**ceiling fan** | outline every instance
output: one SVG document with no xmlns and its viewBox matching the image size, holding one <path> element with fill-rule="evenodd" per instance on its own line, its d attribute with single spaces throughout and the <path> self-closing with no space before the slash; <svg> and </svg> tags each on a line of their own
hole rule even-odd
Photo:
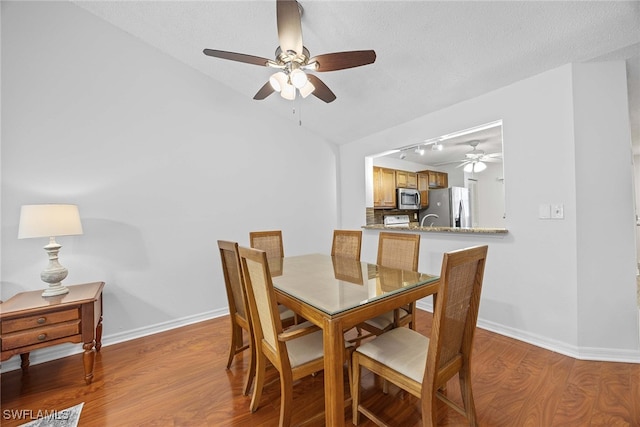
<svg viewBox="0 0 640 427">
<path fill-rule="evenodd" d="M 479 140 L 472 140 L 464 143 L 472 147 L 471 151 L 465 154 L 465 159 L 451 162 L 440 163 L 440 165 L 455 163 L 460 163 L 456 168 L 464 167 L 464 171 L 468 173 L 476 172 L 480 172 L 486 169 L 487 167 L 485 163 L 490 162 L 501 162 L 502 153 L 486 153 L 482 150 L 477 149 L 478 144 L 482 141 Z"/>
<path fill-rule="evenodd" d="M 262 100 L 275 91 L 279 92 L 284 99 L 294 100 L 298 90 L 304 98 L 311 94 L 328 103 L 336 99 L 335 94 L 316 76 L 307 71 L 324 72 L 346 69 L 375 63 L 376 55 L 374 50 L 349 51 L 324 54 L 311 57 L 309 51 L 303 44 L 301 22 L 301 7 L 296 0 L 276 0 L 276 12 L 279 46 L 276 50 L 274 60 L 245 54 L 209 49 L 204 49 L 204 55 L 256 65 L 269 67 L 278 70 L 258 91 L 252 99 Z"/>
</svg>

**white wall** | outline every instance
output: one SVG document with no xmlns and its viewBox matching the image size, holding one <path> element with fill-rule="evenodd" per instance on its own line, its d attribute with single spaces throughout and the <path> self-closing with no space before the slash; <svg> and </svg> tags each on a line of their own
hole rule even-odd
<svg viewBox="0 0 640 427">
<path fill-rule="evenodd" d="M 622 90 L 625 80 L 618 71 L 624 64 L 567 65 L 340 147 L 340 166 L 342 189 L 342 221 L 345 228 L 357 227 L 365 222 L 364 177 L 364 157 L 393 148 L 388 141 L 397 141 L 419 132 L 435 136 L 497 120 L 503 120 L 504 170 L 507 215 L 504 225 L 510 232 L 505 236 L 423 233 L 419 271 L 439 272 L 443 251 L 484 243 L 490 245 L 480 312 L 479 325 L 574 357 L 640 361 L 640 351 L 637 313 L 635 302 L 635 249 L 633 243 L 634 228 L 630 221 L 592 222 L 593 214 L 583 212 L 595 202 L 595 197 L 603 192 L 620 191 L 620 197 L 609 197 L 606 201 L 615 202 L 616 218 L 633 218 L 630 187 L 631 152 L 622 154 L 630 142 L 623 135 L 629 130 L 628 115 L 621 116 Z M 606 131 L 612 158 L 600 165 L 596 175 L 607 179 L 589 179 L 588 190 L 578 182 L 585 179 L 583 167 L 575 164 L 586 160 L 591 167 L 603 150 L 582 137 L 593 125 L 598 132 Z M 611 115 L 600 117 L 603 108 L 575 107 L 574 102 L 594 103 L 596 96 L 588 93 L 594 85 L 600 88 L 595 94 L 617 105 Z M 563 203 L 565 220 L 543 220 L 538 218 L 538 205 L 545 203 Z M 371 229 L 364 232 L 362 258 L 374 261 L 378 233 Z M 573 85 L 577 76 L 590 81 L 590 86 L 580 81 Z M 606 122 L 598 126 L 592 123 L 599 120 Z M 578 247 L 582 242 L 589 248 Z"/>
<path fill-rule="evenodd" d="M 640 155 L 633 155 L 634 169 L 634 193 L 635 199 L 636 227 L 636 252 L 637 264 L 640 265 L 640 226 L 637 225 L 640 224 L 637 217 L 640 210 L 640 205 L 639 207 L 640 199 Z M 637 271 L 637 274 L 640 274 L 640 271 Z"/>
<path fill-rule="evenodd" d="M 227 306 L 216 239 L 229 239 L 247 246 L 249 230 L 282 229 L 286 254 L 329 251 L 337 217 L 336 184 L 336 148 L 292 122 L 279 119 L 256 101 L 241 96 L 68 2 L 2 2 L 2 225 L 1 298 L 5 300 L 16 293 L 46 287 L 38 276 L 47 263 L 43 239 L 17 240 L 20 205 L 40 203 L 76 203 L 79 207 L 84 229 L 83 236 L 61 237 L 61 263 L 70 270 L 65 284 L 104 281 L 104 344 L 225 313 Z M 35 351 L 31 362 L 37 363 L 47 357 Z M 3 369 L 19 364 L 15 357 Z"/>
<path fill-rule="evenodd" d="M 637 323 L 635 222 L 633 159 L 628 111 L 625 62 L 618 62 L 581 64 L 574 67 L 572 76 L 574 89 L 576 187 L 578 244 L 578 335 L 580 348 L 592 349 L 596 353 L 600 348 L 615 347 L 624 345 L 624 337 L 616 331 L 624 324 Z M 600 316 L 594 316 L 594 310 L 600 311 Z"/>
</svg>

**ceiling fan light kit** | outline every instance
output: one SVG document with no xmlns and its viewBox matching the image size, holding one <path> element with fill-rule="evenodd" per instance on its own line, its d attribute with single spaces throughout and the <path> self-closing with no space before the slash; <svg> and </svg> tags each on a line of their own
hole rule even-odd
<svg viewBox="0 0 640 427">
<path fill-rule="evenodd" d="M 339 52 L 319 55 L 312 58 L 302 41 L 301 15 L 302 7 L 294 0 L 276 0 L 276 12 L 279 46 L 276 51 L 274 60 L 238 53 L 209 49 L 204 49 L 204 55 L 256 65 L 279 69 L 255 95 L 253 99 L 260 100 L 265 98 L 275 91 L 280 93 L 283 98 L 290 100 L 295 100 L 297 90 L 304 99 L 311 94 L 327 103 L 334 101 L 337 97 L 318 77 L 304 71 L 322 72 L 333 71 L 357 67 L 370 64 L 375 62 L 376 56 L 375 51 L 369 50 Z"/>
<path fill-rule="evenodd" d="M 463 170 L 467 173 L 476 173 L 484 171 L 487 167 L 486 164 L 481 161 L 474 161 L 465 165 Z"/>
</svg>

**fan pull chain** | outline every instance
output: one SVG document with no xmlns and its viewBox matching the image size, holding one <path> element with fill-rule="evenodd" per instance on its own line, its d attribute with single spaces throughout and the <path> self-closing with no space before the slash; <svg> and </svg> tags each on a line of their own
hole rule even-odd
<svg viewBox="0 0 640 427">
<path fill-rule="evenodd" d="M 301 126 L 302 126 L 301 110 L 301 105 L 300 107 L 299 102 L 301 102 L 297 96 L 293 104 L 292 112 L 295 118 L 296 112 L 296 104 L 298 104 L 298 125 Z"/>
</svg>

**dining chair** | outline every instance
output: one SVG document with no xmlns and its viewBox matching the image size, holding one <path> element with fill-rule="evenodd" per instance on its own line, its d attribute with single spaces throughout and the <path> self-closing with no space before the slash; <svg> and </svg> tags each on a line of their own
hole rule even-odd
<svg viewBox="0 0 640 427">
<path fill-rule="evenodd" d="M 263 251 L 267 252 L 267 258 L 279 258 L 284 257 L 283 241 L 282 236 L 282 230 L 274 230 L 272 231 L 254 231 L 249 233 L 251 248 L 263 250 Z"/>
<path fill-rule="evenodd" d="M 416 234 L 380 232 L 379 237 L 377 257 L 377 264 L 381 266 L 395 268 L 412 271 L 417 271 L 418 267 L 420 239 L 420 235 Z M 361 328 L 375 335 L 379 335 L 395 327 L 400 326 L 409 325 L 410 329 L 415 329 L 415 311 L 416 303 L 413 302 L 400 308 L 388 312 L 366 321 L 357 326 L 359 336 L 361 336 Z"/>
<path fill-rule="evenodd" d="M 395 328 L 360 346 L 353 354 L 353 389 L 352 398 L 353 424 L 358 425 L 360 412 L 379 425 L 387 425 L 370 409 L 360 403 L 361 366 L 421 399 L 422 426 L 429 427 L 437 424 L 437 399 L 441 400 L 466 417 L 470 426 L 478 426 L 471 382 L 471 358 L 473 338 L 475 332 L 485 265 L 488 247 L 485 245 L 444 253 L 436 304 L 433 316 L 431 339 L 409 328 Z M 463 407 L 455 404 L 442 393 L 447 381 L 457 374 L 459 378 Z"/>
<path fill-rule="evenodd" d="M 307 321 L 284 331 L 278 314 L 276 296 L 265 251 L 240 247 L 239 252 L 246 285 L 250 312 L 253 325 L 256 348 L 256 378 L 250 408 L 253 413 L 258 409 L 260 402 L 265 379 L 265 369 L 268 361 L 278 370 L 280 378 L 281 398 L 279 426 L 289 426 L 291 421 L 293 397 L 293 382 L 324 369 L 323 336 L 322 330 Z M 349 344 L 345 350 L 345 361 L 350 361 L 352 347 Z M 349 381 L 352 375 L 349 362 L 348 365 Z"/>
<path fill-rule="evenodd" d="M 278 273 L 281 274 L 282 262 L 282 258 L 284 258 L 284 254 L 282 234 L 282 230 L 273 230 L 269 231 L 253 231 L 249 233 L 250 243 L 251 248 L 263 250 L 267 253 L 267 257 L 270 261 L 271 265 L 270 270 L 273 276 L 277 274 L 275 268 L 279 262 L 280 263 Z M 294 313 L 293 323 L 296 324 L 303 322 L 305 320 L 296 313 Z"/>
<path fill-rule="evenodd" d="M 255 346 L 253 342 L 253 333 L 250 318 L 245 286 L 241 269 L 238 247 L 238 243 L 229 241 L 218 240 L 218 246 L 220 253 L 231 322 L 231 340 L 228 358 L 227 369 L 229 369 L 236 355 L 249 349 L 249 369 L 246 376 L 243 394 L 248 396 L 255 373 Z M 279 315 L 284 326 L 291 326 L 294 322 L 294 313 L 290 310 L 283 306 L 279 306 Z M 248 343 L 244 345 L 243 329 L 247 333 Z"/>
<path fill-rule="evenodd" d="M 334 230 L 332 243 L 331 256 L 337 256 L 351 258 L 359 261 L 361 253 L 362 230 Z"/>
</svg>

